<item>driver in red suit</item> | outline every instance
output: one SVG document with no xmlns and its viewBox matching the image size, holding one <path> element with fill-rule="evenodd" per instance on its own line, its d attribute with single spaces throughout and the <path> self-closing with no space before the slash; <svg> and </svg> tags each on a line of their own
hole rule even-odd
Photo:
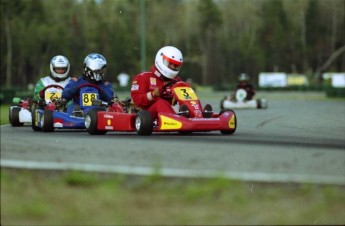
<svg viewBox="0 0 345 226">
<path fill-rule="evenodd" d="M 183 63 L 183 58 L 182 54 L 180 50 L 174 47 L 170 46 L 165 46 L 158 51 L 156 55 L 155 62 L 150 71 L 141 73 L 136 75 L 133 79 L 131 89 L 131 97 L 135 105 L 140 108 L 144 110 L 148 110 L 152 115 L 153 119 L 157 118 L 157 113 L 159 112 L 170 113 L 174 114 L 175 112 L 171 105 L 172 98 L 170 95 L 169 88 L 165 88 L 164 86 L 172 82 L 181 81 L 181 78 L 177 76 L 180 70 Z"/>
</svg>

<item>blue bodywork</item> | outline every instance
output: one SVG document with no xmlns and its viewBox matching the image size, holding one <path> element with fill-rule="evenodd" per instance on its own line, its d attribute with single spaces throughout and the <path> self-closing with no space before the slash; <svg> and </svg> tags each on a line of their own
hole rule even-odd
<svg viewBox="0 0 345 226">
<path fill-rule="evenodd" d="M 80 87 L 79 98 L 80 102 L 78 107 L 72 102 L 67 108 L 67 112 L 56 111 L 52 111 L 53 127 L 61 129 L 85 129 L 84 118 L 85 114 L 91 109 L 96 107 L 91 105 L 94 99 L 99 99 L 99 95 L 98 90 L 94 87 L 90 87 L 86 86 L 81 88 Z M 35 122 L 34 126 L 41 128 L 43 127 L 41 120 L 42 116 L 45 117 L 44 115 L 50 110 L 39 109 L 35 109 Z"/>
</svg>

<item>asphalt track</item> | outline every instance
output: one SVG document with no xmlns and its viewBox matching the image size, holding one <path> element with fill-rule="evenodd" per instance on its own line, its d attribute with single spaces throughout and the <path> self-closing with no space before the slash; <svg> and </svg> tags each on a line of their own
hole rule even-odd
<svg viewBox="0 0 345 226">
<path fill-rule="evenodd" d="M 30 126 L 18 127 L 12 127 L 8 125 L 1 126 L 1 167 L 27 168 L 31 169 L 78 170 L 143 175 L 158 173 L 165 176 L 182 177 L 208 177 L 219 176 L 248 181 L 336 184 L 345 185 L 345 102 L 341 100 L 306 100 L 302 98 L 270 99 L 268 109 L 235 110 L 237 117 L 237 129 L 234 135 L 223 135 L 219 132 L 199 133 L 188 135 L 183 135 L 175 133 L 156 133 L 148 137 L 142 137 L 134 133 L 127 133 L 109 132 L 105 135 L 99 136 L 91 136 L 87 132 L 78 130 L 57 130 L 52 133 L 33 132 Z M 215 111 L 219 111 L 219 100 L 204 98 L 201 102 L 213 104 Z"/>
</svg>

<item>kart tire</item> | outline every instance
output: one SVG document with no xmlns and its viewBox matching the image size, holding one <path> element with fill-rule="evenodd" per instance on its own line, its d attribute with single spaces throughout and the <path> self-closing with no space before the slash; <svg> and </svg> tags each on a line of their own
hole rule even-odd
<svg viewBox="0 0 345 226">
<path fill-rule="evenodd" d="M 21 111 L 21 107 L 12 107 L 11 109 L 10 107 L 9 118 L 10 122 L 13 127 L 19 127 L 24 125 L 24 123 L 21 123 L 19 120 L 19 112 Z"/>
<path fill-rule="evenodd" d="M 44 112 L 40 120 L 41 120 L 42 131 L 47 132 L 53 132 L 54 130 L 53 112 L 54 111 L 48 110 L 44 110 Z"/>
<path fill-rule="evenodd" d="M 267 100 L 265 99 L 257 99 L 257 108 L 260 109 L 266 109 L 267 107 Z"/>
<path fill-rule="evenodd" d="M 12 108 L 10 105 L 9 112 L 9 121 L 12 126 Z"/>
<path fill-rule="evenodd" d="M 260 109 L 262 108 L 261 99 L 257 99 L 256 102 L 257 100 L 257 108 Z"/>
<path fill-rule="evenodd" d="M 152 134 L 153 128 L 153 122 L 151 114 L 149 111 L 139 111 L 135 120 L 135 127 L 138 135 L 140 135 L 147 136 Z"/>
<path fill-rule="evenodd" d="M 85 116 L 85 127 L 88 133 L 92 135 L 102 135 L 106 134 L 107 131 L 105 130 L 101 130 L 97 129 L 98 121 L 98 114 L 96 114 L 100 111 L 104 111 L 104 109 L 96 108 L 89 110 Z"/>
<path fill-rule="evenodd" d="M 37 123 L 39 119 L 37 119 L 36 114 L 36 109 L 34 108 L 31 114 L 32 116 L 32 127 L 33 131 L 41 131 L 42 129 L 40 127 L 36 126 L 36 121 Z"/>
<path fill-rule="evenodd" d="M 237 119 L 236 115 L 234 111 L 230 109 L 224 109 L 220 111 L 219 116 L 225 112 L 232 112 L 235 116 L 235 129 L 231 130 L 220 130 L 221 133 L 227 135 L 233 134 L 236 130 L 237 128 Z"/>
</svg>

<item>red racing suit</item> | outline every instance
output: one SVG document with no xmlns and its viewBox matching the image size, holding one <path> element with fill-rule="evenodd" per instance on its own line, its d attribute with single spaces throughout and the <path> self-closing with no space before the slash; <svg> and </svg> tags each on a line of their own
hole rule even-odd
<svg viewBox="0 0 345 226">
<path fill-rule="evenodd" d="M 156 87 L 160 88 L 170 81 L 165 81 L 165 77 L 158 71 L 153 64 L 151 71 L 147 72 L 143 72 L 135 76 L 132 81 L 131 92 L 131 98 L 136 106 L 144 110 L 151 112 L 153 119 L 156 119 L 158 112 L 170 113 L 174 114 L 175 112 L 171 105 L 171 100 L 164 99 L 163 97 L 156 97 L 152 94 Z M 181 77 L 180 79 L 177 75 L 173 80 L 181 81 Z"/>
</svg>

